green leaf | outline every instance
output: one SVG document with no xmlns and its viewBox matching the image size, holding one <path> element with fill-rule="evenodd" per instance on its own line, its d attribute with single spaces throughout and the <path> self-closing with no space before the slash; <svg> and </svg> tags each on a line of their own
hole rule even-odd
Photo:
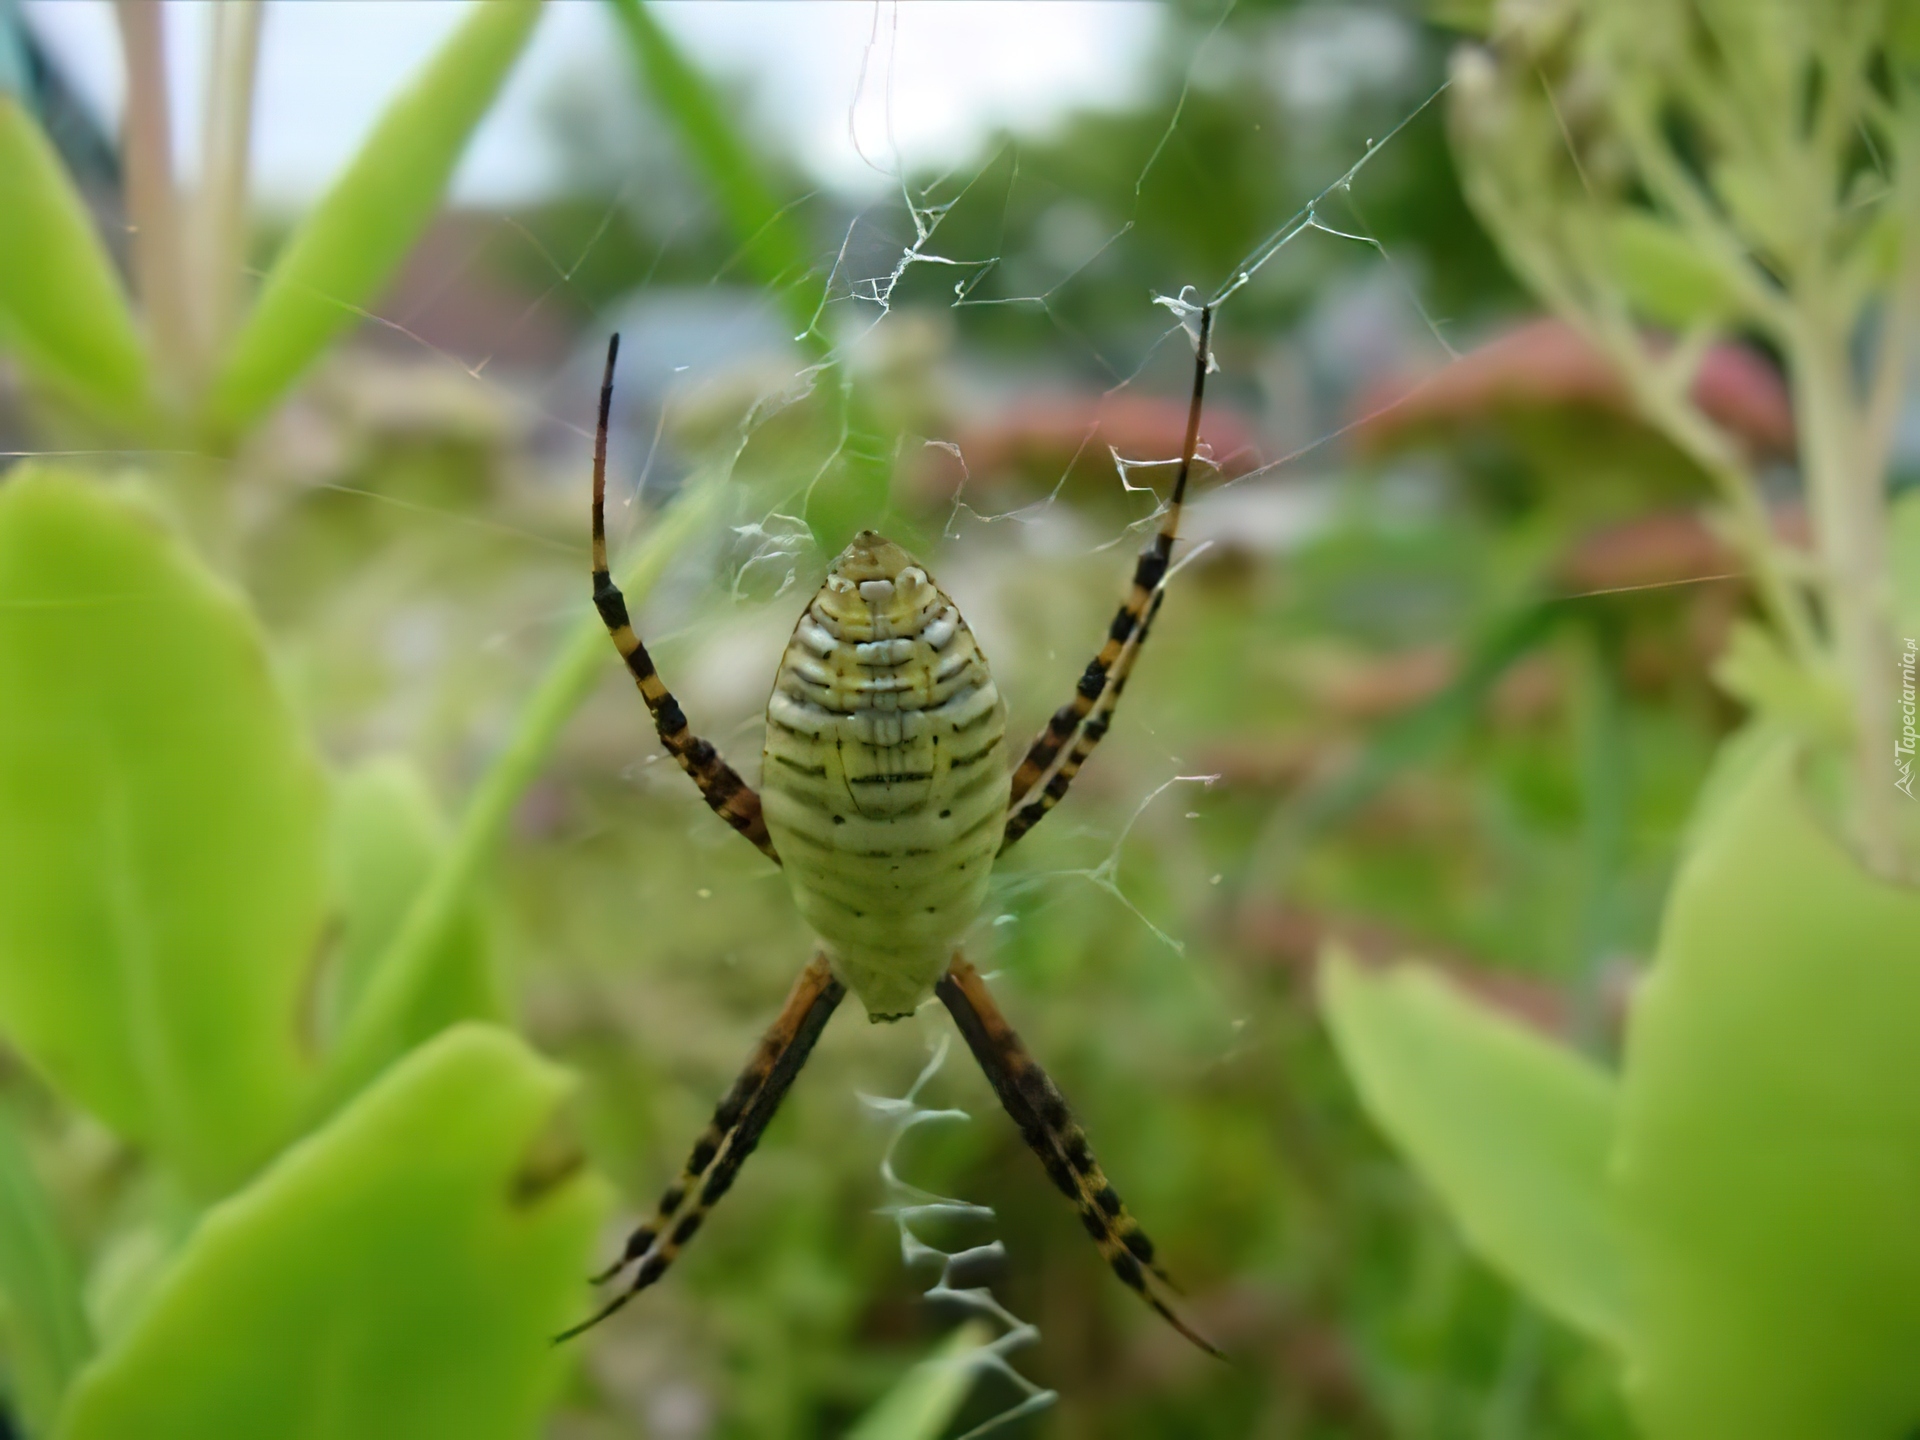
<svg viewBox="0 0 1920 1440">
<path fill-rule="evenodd" d="M 1845 272 L 1854 290 L 1868 292 L 1892 285 L 1897 279 L 1903 259 L 1902 214 L 1891 202 L 1880 205 L 1852 245 L 1846 261 Z"/>
<path fill-rule="evenodd" d="M 874 1406 L 848 1434 L 847 1440 L 939 1440 L 973 1387 L 981 1370 L 973 1354 L 989 1341 L 990 1331 L 984 1321 L 971 1320 L 956 1328 L 934 1354 L 908 1372 L 890 1393 Z"/>
<path fill-rule="evenodd" d="M 1739 302 L 1712 262 L 1701 255 L 1681 230 L 1659 217 L 1640 209 L 1623 209 L 1610 220 L 1616 273 L 1634 308 L 1649 320 L 1679 329 L 1699 321 L 1716 319 L 1738 313 Z"/>
<path fill-rule="evenodd" d="M 0 341 L 30 377 L 103 418 L 129 428 L 147 417 L 150 379 L 143 345 L 117 274 L 80 198 L 41 129 L 14 94 L 0 91 L 0 264 Z"/>
<path fill-rule="evenodd" d="M 1920 1417 L 1920 1277 L 1920 1092 L 1914 1062 L 1920 1054 L 1920 893 L 1869 880 L 1807 805 L 1797 747 L 1780 743 L 1718 807 L 1681 866 L 1665 915 L 1656 964 L 1636 995 L 1622 1095 L 1615 1183 L 1637 1282 L 1636 1403 L 1650 1434 L 1675 1440 L 1832 1440 L 1911 1435 Z"/>
<path fill-rule="evenodd" d="M 1624 1352 L 1633 1338 L 1625 1258 L 1607 1197 L 1606 1174 L 1614 1123 L 1615 1083 L 1587 1060 L 1466 999 L 1430 971 L 1410 966 L 1371 973 L 1338 952 L 1327 955 L 1321 986 L 1326 1017 L 1339 1053 L 1372 1119 L 1390 1136 L 1441 1198 L 1475 1251 L 1553 1314 L 1588 1335 Z"/>
<path fill-rule="evenodd" d="M 1808 243 L 1820 222 L 1809 222 L 1807 193 L 1792 185 L 1782 185 L 1774 160 L 1749 152 L 1737 151 L 1725 155 L 1711 169 L 1711 185 L 1741 244 L 1752 251 L 1763 263 L 1794 252 L 1794 245 Z M 1785 89 L 1781 83 L 1789 67 L 1783 66 L 1767 88 Z M 1773 39 L 1770 29 L 1762 29 L 1757 34 Z"/>
<path fill-rule="evenodd" d="M 1853 729 L 1849 695 L 1830 673 L 1812 672 L 1789 656 L 1771 630 L 1745 619 L 1734 624 L 1725 649 L 1713 667 L 1713 678 L 1726 692 L 1740 700 L 1763 719 L 1815 743 L 1843 744 Z"/>
<path fill-rule="evenodd" d="M 741 246 L 734 260 L 751 278 L 777 292 L 793 326 L 818 357 L 826 355 L 826 342 L 813 328 L 825 284 L 813 265 L 811 248 L 789 204 L 781 201 L 764 176 L 750 146 L 732 122 L 729 103 L 677 47 L 641 0 L 613 0 L 613 10 L 629 41 L 651 96 L 671 124 Z"/>
<path fill-rule="evenodd" d="M 94 1348 L 91 1331 L 81 1304 L 78 1274 L 57 1227 L 53 1209 L 10 1116 L 0 1112 L 0 1300 L 4 1301 L 4 1325 L 14 1401 L 32 1433 L 48 1432 L 70 1381 Z"/>
<path fill-rule="evenodd" d="M 1888 29 L 1887 50 L 1895 66 L 1909 74 L 1920 69 L 1920 9 L 1904 5 L 1896 5 L 1890 9 Z"/>
<path fill-rule="evenodd" d="M 842 436 L 835 458 L 804 496 L 803 514 L 823 552 L 834 555 L 862 528 L 879 525 L 888 513 L 895 441 L 816 325 L 827 285 L 790 203 L 783 203 L 766 180 L 750 146 L 732 122 L 729 102 L 681 53 L 642 0 L 613 0 L 613 8 L 630 42 L 650 94 L 676 132 L 741 246 L 735 259 L 745 272 L 777 294 L 800 341 L 824 367 L 817 384 L 829 388 Z"/>
<path fill-rule="evenodd" d="M 1782 743 L 1794 743 L 1794 732 L 1763 716 L 1755 716 L 1721 742 L 1695 797 L 1682 839 L 1682 853 L 1690 853 L 1704 838 L 1714 833 L 1722 810 L 1744 792 L 1753 774 L 1767 763 Z"/>
<path fill-rule="evenodd" d="M 294 1025 L 321 918 L 324 793 L 319 768 L 269 671 L 260 635 L 248 612 L 148 515 L 73 476 L 21 467 L 0 488 L 0 783 L 0 1030 L 52 1083 L 132 1140 L 158 1150 L 203 1194 L 235 1182 L 282 1138 L 305 1074 Z"/>
<path fill-rule="evenodd" d="M 445 848 L 445 827 L 423 777 L 400 757 L 380 757 L 347 774 L 335 785 L 331 858 L 341 933 L 320 1000 L 320 1027 L 325 1038 L 339 1033 Z M 487 931 L 475 904 L 470 903 L 448 924 L 430 968 L 432 974 L 396 1030 L 396 1050 L 409 1049 L 459 1019 L 505 1019 L 505 1004 L 490 960 Z"/>
<path fill-rule="evenodd" d="M 1494 27 L 1496 5 L 1494 0 L 1426 0 L 1425 17 L 1430 23 L 1444 28 L 1482 37 L 1489 35 Z"/>
<path fill-rule="evenodd" d="M 548 1128 L 569 1081 L 504 1030 L 463 1024 L 411 1054 L 317 1134 L 292 1147 L 247 1189 L 210 1210 L 134 1329 L 81 1376 L 59 1433 L 63 1440 L 205 1440 L 209 1437 L 298 1436 L 305 1440 L 361 1440 L 376 1435 L 421 1440 L 530 1440 L 569 1355 L 548 1342 L 590 1299 L 582 1280 L 606 1197 L 600 1181 L 549 1154 Z"/>
<path fill-rule="evenodd" d="M 234 436 L 274 403 L 338 333 L 358 323 L 364 310 L 376 303 L 393 272 L 434 213 L 469 136 L 489 107 L 540 14 L 538 0 L 491 0 L 473 7 L 469 17 L 413 83 L 392 102 L 348 168 L 299 226 L 274 264 L 205 402 L 205 424 L 216 436 Z"/>
</svg>

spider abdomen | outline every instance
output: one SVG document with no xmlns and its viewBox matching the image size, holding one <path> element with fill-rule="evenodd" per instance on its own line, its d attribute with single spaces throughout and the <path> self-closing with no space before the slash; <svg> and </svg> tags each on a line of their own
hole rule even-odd
<svg viewBox="0 0 1920 1440">
<path fill-rule="evenodd" d="M 795 627 L 769 702 L 761 789 L 766 819 L 798 908 L 831 952 L 835 970 L 878 1020 L 909 1014 L 947 967 L 957 942 L 980 908 L 1004 823 L 1009 783 L 1002 751 L 1006 710 L 972 634 L 953 604 L 899 546 L 864 531 L 840 557 Z"/>
</svg>

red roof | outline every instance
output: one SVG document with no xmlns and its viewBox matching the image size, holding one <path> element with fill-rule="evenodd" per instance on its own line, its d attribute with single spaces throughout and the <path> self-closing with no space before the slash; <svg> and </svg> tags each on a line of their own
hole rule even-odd
<svg viewBox="0 0 1920 1440">
<path fill-rule="evenodd" d="M 1555 318 L 1538 318 L 1507 331 L 1435 372 L 1389 376 L 1362 391 L 1351 435 L 1359 452 L 1379 454 L 1405 443 L 1412 435 L 1521 408 L 1572 406 L 1602 409 L 1638 419 L 1627 390 L 1607 357 L 1573 327 Z M 1708 349 L 1692 386 L 1692 399 L 1707 416 L 1757 454 L 1791 455 L 1794 447 L 1794 424 L 1787 388 L 1777 369 L 1766 357 L 1743 345 L 1719 344 Z"/>
</svg>

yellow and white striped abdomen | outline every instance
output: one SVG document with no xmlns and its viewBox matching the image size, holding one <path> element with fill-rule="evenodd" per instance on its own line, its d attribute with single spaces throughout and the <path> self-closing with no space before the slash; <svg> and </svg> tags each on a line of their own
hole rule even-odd
<svg viewBox="0 0 1920 1440">
<path fill-rule="evenodd" d="M 956 943 L 980 909 L 1005 820 L 1009 778 L 1002 756 L 1006 710 L 972 635 L 953 603 L 900 547 L 867 530 L 844 551 L 798 623 L 782 661 L 768 708 L 761 788 L 765 818 L 800 912 L 828 947 L 834 968 L 877 1020 L 909 1014 L 948 966 Z"/>
</svg>

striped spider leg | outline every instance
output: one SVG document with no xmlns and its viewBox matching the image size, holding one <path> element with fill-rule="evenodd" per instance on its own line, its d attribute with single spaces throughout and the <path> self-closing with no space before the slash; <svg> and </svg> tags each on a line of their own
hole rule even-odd
<svg viewBox="0 0 1920 1440">
<path fill-rule="evenodd" d="M 1009 785 L 1005 761 L 1005 708 L 986 662 L 958 608 L 923 567 L 891 540 L 864 530 L 843 551 L 794 627 L 769 700 L 758 794 L 691 727 L 656 672 L 608 572 L 604 526 L 605 456 L 617 336 L 609 348 L 595 447 L 592 524 L 594 601 L 667 746 L 715 811 L 782 868 L 797 906 L 821 947 L 650 1217 L 597 1282 L 633 1271 L 623 1292 L 563 1340 L 605 1319 L 659 1279 L 738 1175 L 842 998 L 853 991 L 874 1021 L 900 1020 L 935 995 L 949 1010 L 1003 1105 L 1057 1188 L 1071 1200 L 1114 1274 L 1183 1335 L 1212 1354 L 1220 1353 L 1178 1316 L 1156 1287 L 1172 1288 L 1149 1242 L 1109 1184 L 1062 1095 L 1010 1028 L 957 944 L 983 906 L 995 857 L 1053 808 L 1101 738 L 1159 608 L 1197 442 L 1212 312 L 1202 310 L 1193 396 L 1178 474 L 1158 532 L 1138 561 L 1129 594 L 1075 695 L 1034 743 Z"/>
<path fill-rule="evenodd" d="M 720 1102 L 677 1179 L 663 1193 L 650 1220 L 631 1234 L 619 1259 L 593 1280 L 596 1285 L 613 1279 L 633 1264 L 638 1267 L 624 1290 L 590 1318 L 557 1336 L 556 1343 L 572 1338 L 612 1315 L 660 1278 L 701 1225 L 707 1212 L 723 1197 L 756 1146 L 847 989 L 832 974 L 824 957 L 815 957 L 797 980 L 777 1018 L 765 1033 L 740 1076 Z"/>
<path fill-rule="evenodd" d="M 1149 1283 L 1148 1275 L 1170 1289 L 1176 1289 L 1156 1260 L 1155 1249 L 1103 1173 L 1065 1099 L 999 1011 L 976 968 L 958 954 L 934 991 L 951 1016 L 1008 1114 L 1058 1190 L 1076 1205 L 1082 1222 L 1116 1276 L 1189 1341 L 1220 1359 L 1221 1351 L 1178 1316 Z"/>
<path fill-rule="evenodd" d="M 648 653 L 631 624 L 623 594 L 610 576 L 604 518 L 605 469 L 614 372 L 620 339 L 616 332 L 609 341 L 599 402 L 592 473 L 592 575 L 594 604 L 653 718 L 662 744 L 696 785 L 711 808 L 778 865 L 781 861 L 765 826 L 760 797 L 719 754 L 711 742 L 694 735 L 678 702 L 660 679 Z"/>
<path fill-rule="evenodd" d="M 1140 554 L 1129 590 L 1114 618 L 1106 641 L 1083 673 L 1072 701 L 1056 712 L 1031 745 L 1013 777 L 1008 817 L 999 850 L 1003 854 L 1059 803 L 1088 756 L 1102 739 L 1159 607 L 1197 447 L 1206 376 L 1210 365 L 1211 306 L 1201 309 L 1195 372 L 1186 430 L 1176 478 L 1157 532 Z M 1062 752 L 1077 733 L 1078 740 L 1062 762 Z"/>
</svg>

